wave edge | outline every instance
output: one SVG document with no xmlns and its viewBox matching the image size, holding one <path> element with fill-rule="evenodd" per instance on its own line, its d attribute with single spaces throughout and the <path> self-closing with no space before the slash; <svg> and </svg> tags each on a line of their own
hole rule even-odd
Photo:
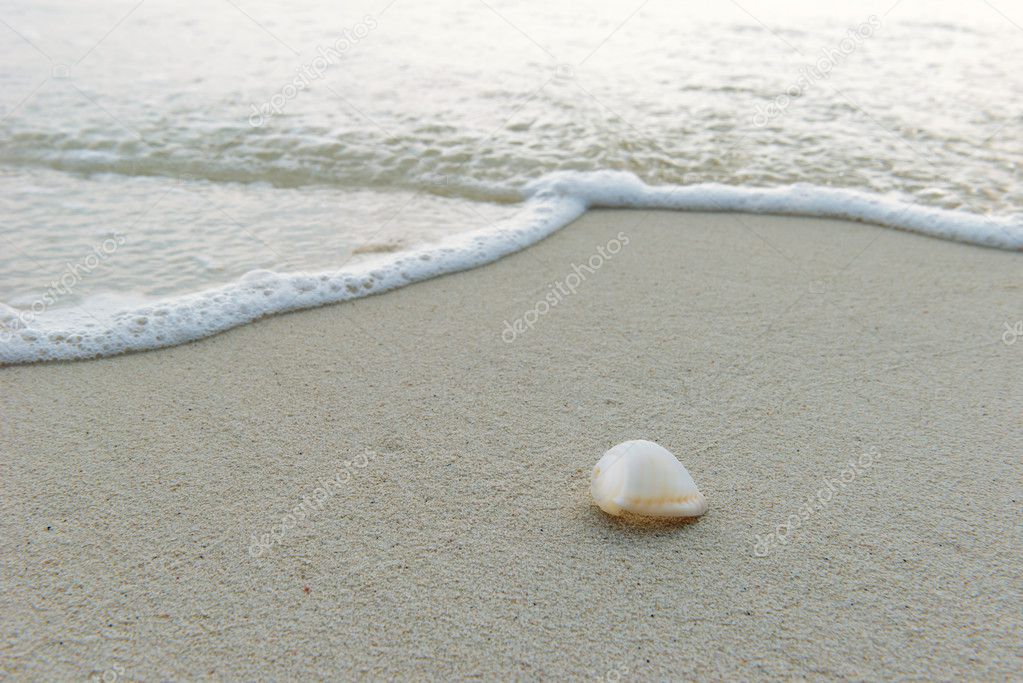
<svg viewBox="0 0 1023 683">
<path fill-rule="evenodd" d="M 136 307 L 108 312 L 86 310 L 70 317 L 62 308 L 36 314 L 0 304 L 0 362 L 4 365 L 45 361 L 86 359 L 167 347 L 201 339 L 270 315 L 316 307 L 380 293 L 434 277 L 481 266 L 528 247 L 574 221 L 589 208 L 660 209 L 786 215 L 859 221 L 980 246 L 1023 251 L 1023 226 L 1011 220 L 923 206 L 855 191 L 801 184 L 772 188 L 753 188 L 713 183 L 687 186 L 649 186 L 634 174 L 617 171 L 560 171 L 531 182 L 520 191 L 524 206 L 515 219 L 483 230 L 452 236 L 436 244 L 398 253 L 362 265 L 320 273 L 254 271 L 229 284 Z"/>
</svg>

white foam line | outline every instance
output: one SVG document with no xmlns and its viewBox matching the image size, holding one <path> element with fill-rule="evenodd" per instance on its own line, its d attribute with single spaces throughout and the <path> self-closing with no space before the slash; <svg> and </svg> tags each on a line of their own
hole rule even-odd
<svg viewBox="0 0 1023 683">
<path fill-rule="evenodd" d="M 664 209 L 696 211 L 732 211 L 759 214 L 776 214 L 854 220 L 977 245 L 1014 250 L 1023 249 L 1023 223 L 962 212 L 922 206 L 854 191 L 799 184 L 778 188 L 747 188 L 712 183 L 680 187 L 647 185 L 633 174 L 618 172 L 558 172 L 546 176 L 526 187 L 529 197 L 553 194 L 574 196 L 584 201 L 588 207 Z"/>
<path fill-rule="evenodd" d="M 379 293 L 438 276 L 483 265 L 530 246 L 578 218 L 590 207 L 609 207 L 779 214 L 856 220 L 974 244 L 1016 250 L 1023 249 L 1023 226 L 1006 220 L 920 206 L 851 191 L 800 185 L 771 189 L 747 188 L 710 184 L 681 187 L 650 187 L 632 174 L 620 172 L 560 172 L 546 176 L 525 188 L 523 210 L 511 221 L 483 230 L 451 237 L 436 245 L 398 254 L 336 272 L 308 273 L 277 273 L 256 270 L 231 284 L 143 306 L 112 310 L 97 308 L 84 315 L 58 310 L 46 311 L 33 318 L 12 308 L 0 306 L 0 364 L 89 358 L 164 347 L 200 339 L 272 314 L 315 307 Z"/>
</svg>

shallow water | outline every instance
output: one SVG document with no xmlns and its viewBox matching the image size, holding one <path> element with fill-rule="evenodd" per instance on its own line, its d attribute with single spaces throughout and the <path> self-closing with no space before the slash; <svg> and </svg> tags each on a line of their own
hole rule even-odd
<svg viewBox="0 0 1023 683">
<path fill-rule="evenodd" d="M 7 39 L 0 43 L 0 183 L 5 219 L 0 230 L 0 319 L 6 320 L 0 360 L 97 355 L 195 338 L 266 313 L 330 301 L 352 284 L 361 293 L 480 263 L 529 243 L 592 204 L 645 205 L 631 174 L 648 184 L 685 188 L 713 182 L 743 188 L 789 188 L 799 182 L 820 200 L 779 206 L 787 211 L 842 216 L 845 204 L 820 189 L 843 188 L 900 209 L 879 222 L 967 240 L 1012 247 L 1022 221 L 1023 9 L 1009 3 L 915 2 L 597 2 L 580 7 L 546 2 L 329 3 L 205 2 L 82 3 L 0 3 Z M 269 277 L 290 291 L 303 273 L 339 289 L 254 305 L 250 283 Z M 162 340 L 128 331 L 137 309 L 163 305 L 182 308 L 192 323 L 169 323 Z M 397 273 L 426 249 L 438 267 L 362 282 L 373 269 Z M 914 226 L 896 220 L 919 209 L 949 210 Z M 696 209 L 700 196 L 687 203 L 656 200 L 654 204 Z M 221 304 L 191 309 L 189 294 Z M 875 221 L 877 212 L 862 208 L 858 217 Z M 94 342 L 46 342 L 84 336 Z M 443 239 L 483 232 L 488 238 Z"/>
</svg>

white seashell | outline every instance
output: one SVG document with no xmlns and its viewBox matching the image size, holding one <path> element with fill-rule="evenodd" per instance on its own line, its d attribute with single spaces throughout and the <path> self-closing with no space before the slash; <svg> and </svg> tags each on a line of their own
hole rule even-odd
<svg viewBox="0 0 1023 683">
<path fill-rule="evenodd" d="M 601 510 L 616 516 L 628 512 L 639 515 L 657 517 L 695 517 L 703 514 L 707 508 L 707 501 L 684 466 L 670 451 L 653 442 L 644 440 L 632 440 L 617 445 L 606 452 L 594 467 L 591 477 L 591 495 Z"/>
</svg>

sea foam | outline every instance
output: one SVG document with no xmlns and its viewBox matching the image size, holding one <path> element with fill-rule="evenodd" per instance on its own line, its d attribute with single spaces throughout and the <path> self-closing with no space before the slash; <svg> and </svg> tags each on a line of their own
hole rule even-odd
<svg viewBox="0 0 1023 683">
<path fill-rule="evenodd" d="M 320 273 L 252 271 L 233 283 L 191 294 L 140 305 L 91 307 L 89 301 L 76 309 L 55 309 L 32 313 L 0 304 L 0 362 L 8 364 L 48 360 L 82 359 L 170 346 L 196 340 L 269 315 L 355 299 L 449 273 L 474 268 L 530 246 L 574 220 L 591 207 L 724 211 L 850 219 L 978 245 L 1015 250 L 1023 249 L 1023 225 L 1010 220 L 927 207 L 852 191 L 801 184 L 778 188 L 751 188 L 712 184 L 685 186 L 650 186 L 628 172 L 555 172 L 527 185 L 522 192 L 523 204 L 515 218 L 479 231 L 449 237 L 439 243 Z"/>
</svg>

